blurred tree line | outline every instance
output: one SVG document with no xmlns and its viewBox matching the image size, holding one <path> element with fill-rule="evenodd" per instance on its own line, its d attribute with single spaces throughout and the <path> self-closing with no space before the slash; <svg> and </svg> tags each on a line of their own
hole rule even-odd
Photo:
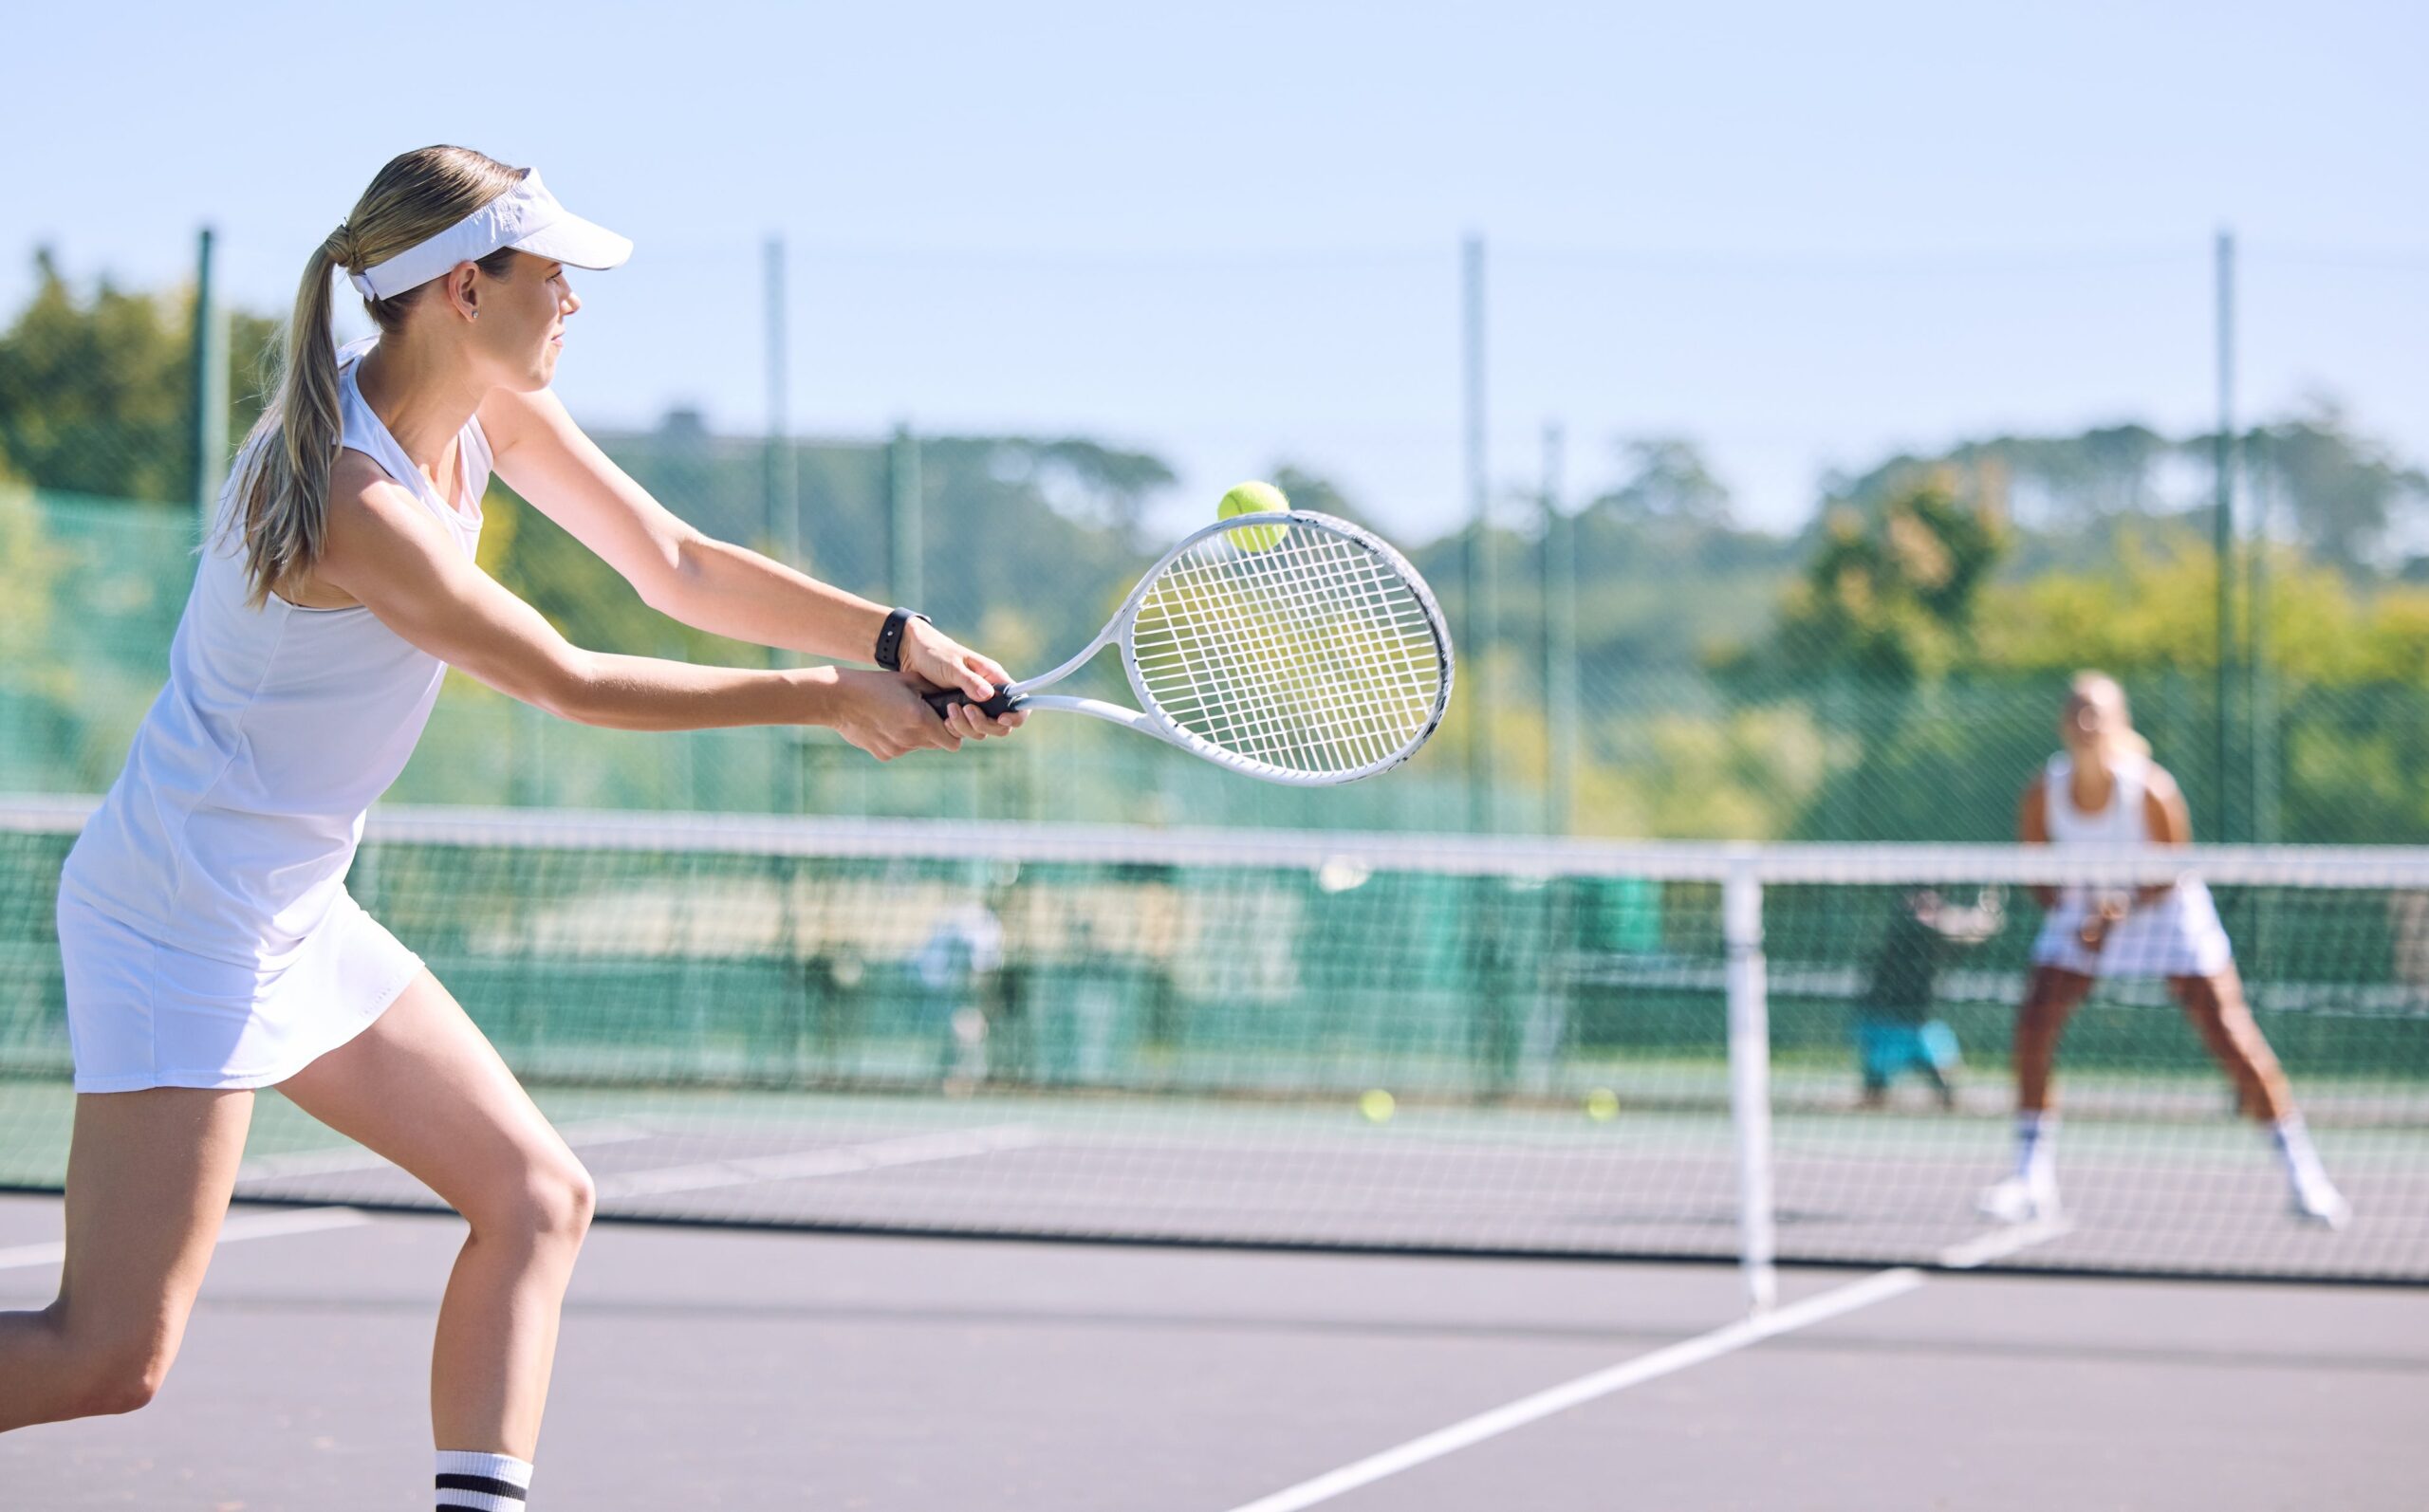
<svg viewBox="0 0 2429 1512">
<path fill-rule="evenodd" d="M 0 477 L 16 477 L 48 489 L 142 502 L 189 503 L 195 475 L 191 288 L 160 293 L 123 290 L 104 276 L 89 298 L 79 299 L 47 249 L 36 251 L 34 293 L 0 340 Z M 269 358 L 280 323 L 249 312 L 232 311 L 229 435 L 242 437 L 261 413 Z"/>
<path fill-rule="evenodd" d="M 2285 839 L 2429 840 L 2429 533 L 2420 530 L 2429 481 L 2325 401 L 2236 436 L 2250 545 L 2232 569 L 2256 586 L 2230 655 L 2256 655 L 2247 721 L 2269 734 L 2239 752 L 2254 771 L 2216 770 L 2218 562 L 2211 546 L 2214 438 L 2113 425 L 2065 436 L 1996 436 L 1827 479 L 1812 522 L 1788 534 L 1747 526 L 1707 459 L 1685 438 L 1632 438 L 1614 453 L 1609 486 L 1561 507 L 1578 586 L 1575 636 L 1582 735 L 1573 822 L 1585 833 L 1857 839 L 1994 839 L 2008 833 L 2016 788 L 2051 746 L 2056 697 L 2069 671 L 2097 665 L 2124 678 L 2144 727 L 2194 798 L 2198 826 L 2244 784 L 2252 813 L 2266 784 Z M 24 487 L 137 503 L 183 503 L 193 492 L 189 294 L 73 288 L 45 252 L 34 295 L 0 337 L 0 610 L 9 689 L 72 715 L 81 692 L 64 681 L 58 553 Z M 1017 669 L 1041 665 L 1091 635 L 1154 552 L 1141 519 L 1175 475 L 1157 456 L 1075 437 L 927 436 L 918 447 L 927 609 Z M 481 562 L 580 644 L 710 660 L 764 659 L 656 616 L 604 565 L 499 482 L 490 496 Z M 1500 773 L 1518 789 L 1539 779 L 1548 753 L 1538 500 L 1505 499 L 1490 539 L 1500 617 L 1485 645 L 1463 644 L 1459 720 L 1491 702 Z M 889 527 L 898 457 L 883 441 L 791 441 L 774 454 L 798 483 L 807 570 L 878 599 L 891 598 Z M 769 547 L 766 441 L 714 434 L 679 410 L 648 432 L 598 433 L 603 449 L 650 491 L 712 534 Z M 229 434 L 240 437 L 258 414 L 275 322 L 236 313 Z M 1412 551 L 1455 618 L 1475 531 L 1466 528 Z M 1300 506 L 1362 517 L 1333 481 L 1283 462 L 1274 479 Z M 149 648 L 184 597 L 183 575 L 169 574 L 137 640 Z"/>
</svg>

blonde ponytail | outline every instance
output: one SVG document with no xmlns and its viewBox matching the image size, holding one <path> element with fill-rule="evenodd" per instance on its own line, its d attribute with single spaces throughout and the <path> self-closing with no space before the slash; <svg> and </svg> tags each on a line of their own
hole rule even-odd
<svg viewBox="0 0 2429 1512">
<path fill-rule="evenodd" d="M 464 147 L 434 146 L 400 155 L 382 167 L 346 219 L 308 258 L 283 348 L 283 360 L 269 403 L 239 453 L 231 507 L 219 522 L 220 532 L 241 531 L 250 603 L 258 607 L 274 589 L 311 572 L 324 546 L 328 481 L 342 439 L 337 349 L 333 330 L 332 277 L 339 271 L 362 271 L 437 234 L 513 188 L 525 173 Z M 429 284 L 379 300 L 365 300 L 365 309 L 384 337 L 397 333 Z M 477 265 L 491 278 L 508 277 L 517 254 L 504 248 Z"/>
</svg>

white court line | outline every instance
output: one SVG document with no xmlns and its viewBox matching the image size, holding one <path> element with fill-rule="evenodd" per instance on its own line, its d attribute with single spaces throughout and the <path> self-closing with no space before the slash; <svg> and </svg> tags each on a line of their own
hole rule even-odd
<svg viewBox="0 0 2429 1512">
<path fill-rule="evenodd" d="M 1513 1402 L 1236 1508 L 1232 1512 L 1295 1512 L 1585 1403 L 1709 1360 L 1771 1337 L 1904 1294 L 1924 1283 L 1922 1272 L 1901 1267 L 1752 1317 Z"/>
<path fill-rule="evenodd" d="M 264 1156 L 241 1163 L 237 1172 L 238 1183 L 387 1168 L 393 1163 L 359 1145 L 349 1145 Z M 617 1120 L 566 1125 L 557 1132 L 569 1147 L 579 1149 L 655 1137 L 651 1130 Z"/>
<path fill-rule="evenodd" d="M 1942 1250 L 1938 1262 L 1940 1268 L 1957 1270 L 1975 1268 L 2039 1244 L 2054 1241 L 2074 1230 L 2073 1221 L 2063 1217 L 2052 1217 L 1999 1227 Z"/>
<path fill-rule="evenodd" d="M 342 1206 L 250 1215 L 227 1219 L 223 1224 L 216 1243 L 222 1244 L 364 1226 L 372 1221 L 367 1214 Z M 0 1249 L 0 1269 L 61 1263 L 65 1258 L 64 1241 Z"/>
<path fill-rule="evenodd" d="M 1026 1125 L 1008 1125 L 908 1136 L 864 1144 L 832 1147 L 775 1155 L 732 1158 L 680 1167 L 596 1177 L 597 1189 L 603 1199 L 645 1196 L 848 1173 L 985 1154 L 1039 1144 L 1040 1133 Z"/>
</svg>

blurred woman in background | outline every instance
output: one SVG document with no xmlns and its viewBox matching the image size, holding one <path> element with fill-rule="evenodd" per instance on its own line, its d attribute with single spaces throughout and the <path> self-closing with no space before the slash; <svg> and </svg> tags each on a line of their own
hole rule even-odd
<svg viewBox="0 0 2429 1512">
<path fill-rule="evenodd" d="M 2350 1210 L 2317 1157 L 2280 1067 L 2248 1007 L 2226 933 L 2205 884 L 2190 876 L 2168 885 L 2104 891 L 2082 885 L 2031 889 L 2047 913 L 2031 952 L 2031 972 L 2015 1024 L 2013 1047 L 2017 1113 L 2015 1167 L 1981 1195 L 1983 1213 L 2008 1223 L 2052 1217 L 2060 1210 L 2054 1159 L 2056 1127 L 2050 1086 L 2057 1043 L 2069 1016 L 2102 976 L 2163 976 L 2210 1052 L 2234 1084 L 2242 1111 L 2266 1125 L 2284 1168 L 2294 1215 L 2332 1228 L 2345 1225 Z M 2141 846 L 2190 844 L 2192 832 L 2184 798 L 2172 776 L 2151 760 L 2149 744 L 2134 728 L 2122 686 L 2105 674 L 2083 672 L 2074 678 L 2058 724 L 2063 749 L 2025 789 L 2018 817 L 2021 841 L 2093 852 Z"/>
</svg>

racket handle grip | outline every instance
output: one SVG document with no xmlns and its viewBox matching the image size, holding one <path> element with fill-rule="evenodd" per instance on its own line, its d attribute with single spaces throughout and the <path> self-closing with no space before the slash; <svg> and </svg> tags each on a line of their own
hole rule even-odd
<svg viewBox="0 0 2429 1512">
<path fill-rule="evenodd" d="M 954 708 L 977 702 L 957 690 L 944 690 L 924 695 L 926 701 L 941 719 Z M 1017 708 L 1020 702 L 1019 698 L 1010 692 L 1008 685 L 996 685 L 995 694 L 978 707 L 981 712 L 991 717 L 999 717 Z"/>
</svg>

